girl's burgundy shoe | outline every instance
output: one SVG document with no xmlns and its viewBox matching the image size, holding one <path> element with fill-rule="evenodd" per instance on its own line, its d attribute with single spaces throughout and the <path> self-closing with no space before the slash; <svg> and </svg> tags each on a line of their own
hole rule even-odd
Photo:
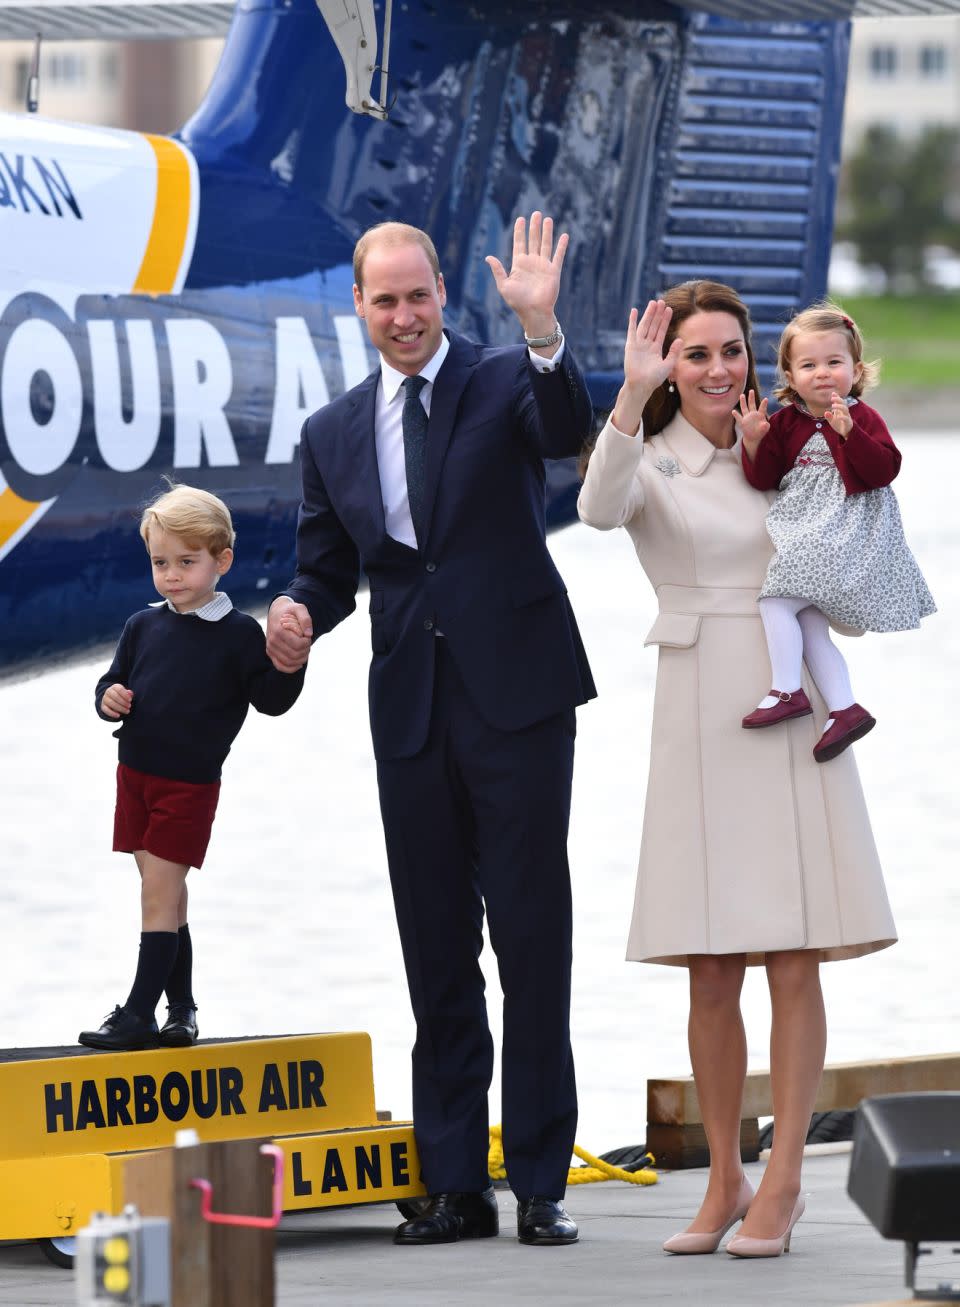
<svg viewBox="0 0 960 1307">
<path fill-rule="evenodd" d="M 867 710 L 856 702 L 848 707 L 831 713 L 832 724 L 813 748 L 814 759 L 818 762 L 826 762 L 836 757 L 852 744 L 868 733 L 876 724 L 876 720 Z"/>
<path fill-rule="evenodd" d="M 812 707 L 804 691 L 799 689 L 789 693 L 772 689 L 769 694 L 778 698 L 778 702 L 768 708 L 757 708 L 742 719 L 742 727 L 750 729 L 771 726 L 792 718 L 812 714 Z"/>
</svg>

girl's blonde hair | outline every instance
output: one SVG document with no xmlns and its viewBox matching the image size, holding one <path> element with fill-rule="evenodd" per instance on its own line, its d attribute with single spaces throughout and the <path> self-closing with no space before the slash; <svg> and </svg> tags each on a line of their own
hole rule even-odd
<svg viewBox="0 0 960 1307">
<path fill-rule="evenodd" d="M 160 495 L 147 505 L 141 517 L 140 534 L 149 552 L 150 547 L 148 533 L 153 527 L 180 537 L 193 549 L 204 548 L 215 558 L 234 544 L 235 534 L 229 510 L 224 502 L 209 492 L 198 488 L 171 482 L 169 490 Z"/>
<path fill-rule="evenodd" d="M 859 327 L 838 305 L 829 300 L 825 300 L 798 313 L 784 329 L 778 346 L 777 369 L 780 383 L 774 390 L 775 397 L 783 403 L 794 402 L 798 396 L 787 380 L 792 342 L 798 334 L 809 332 L 821 333 L 835 331 L 842 332 L 848 343 L 853 363 L 862 365 L 861 374 L 851 387 L 850 396 L 858 398 L 876 385 L 879 379 L 880 361 L 865 361 L 863 357 L 864 343 Z"/>
</svg>

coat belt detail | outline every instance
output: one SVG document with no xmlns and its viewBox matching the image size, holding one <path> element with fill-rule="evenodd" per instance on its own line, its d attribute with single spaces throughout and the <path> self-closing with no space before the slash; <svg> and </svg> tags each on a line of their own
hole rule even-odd
<svg viewBox="0 0 960 1307">
<path fill-rule="evenodd" d="M 697 642 L 702 618 L 714 616 L 733 616 L 759 618 L 757 589 L 732 587 L 702 587 L 671 585 L 661 585 L 657 590 L 660 612 L 643 643 L 678 648 L 689 648 Z"/>
</svg>

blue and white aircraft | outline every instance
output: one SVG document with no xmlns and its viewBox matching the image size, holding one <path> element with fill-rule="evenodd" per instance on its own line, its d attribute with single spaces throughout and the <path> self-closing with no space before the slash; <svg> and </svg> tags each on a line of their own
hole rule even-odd
<svg viewBox="0 0 960 1307">
<path fill-rule="evenodd" d="M 410 0 L 395 12 L 367 0 L 221 0 L 27 4 L 1 0 L 0 37 L 207 34 L 229 28 L 221 62 L 200 109 L 172 139 L 0 113 L 0 671 L 26 670 L 51 657 L 115 638 L 125 617 L 152 597 L 137 527 L 140 506 L 169 473 L 225 496 L 238 522 L 238 547 L 230 594 L 247 607 L 272 594 L 291 575 L 298 486 L 297 443 L 303 417 L 367 375 L 374 361 L 352 306 L 351 252 L 359 232 L 381 219 L 402 219 L 430 230 L 441 253 L 452 325 L 487 341 L 515 340 L 516 327 L 495 292 L 482 256 L 508 250 L 514 215 L 542 207 L 572 234 L 558 314 L 601 407 L 617 387 L 627 312 L 666 284 L 698 275 L 736 284 L 753 307 L 762 356 L 793 309 L 823 293 L 831 232 L 852 0 L 713 0 L 697 6 L 652 0 Z M 550 470 L 546 512 L 551 526 L 571 519 L 576 492 L 575 471 L 563 464 Z M 860 0 L 858 12 L 933 12 L 945 5 L 912 0 Z"/>
</svg>

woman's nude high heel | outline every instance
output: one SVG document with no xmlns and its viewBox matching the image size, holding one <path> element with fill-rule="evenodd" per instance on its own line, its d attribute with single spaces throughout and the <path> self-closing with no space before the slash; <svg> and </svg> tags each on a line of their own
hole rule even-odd
<svg viewBox="0 0 960 1307">
<path fill-rule="evenodd" d="M 692 1232 L 678 1233 L 667 1240 L 662 1246 L 665 1251 L 676 1254 L 711 1254 L 715 1252 L 724 1236 L 731 1227 L 744 1218 L 753 1197 L 753 1190 L 747 1179 L 743 1177 L 738 1195 L 736 1207 L 729 1221 L 718 1230 L 704 1233 Z"/>
<path fill-rule="evenodd" d="M 758 1238 L 737 1234 L 726 1244 L 726 1251 L 734 1256 L 745 1258 L 777 1257 L 784 1253 L 789 1252 L 793 1228 L 804 1212 L 805 1206 L 803 1196 L 798 1196 L 793 1211 L 785 1231 L 781 1236 L 769 1239 Z"/>
</svg>

